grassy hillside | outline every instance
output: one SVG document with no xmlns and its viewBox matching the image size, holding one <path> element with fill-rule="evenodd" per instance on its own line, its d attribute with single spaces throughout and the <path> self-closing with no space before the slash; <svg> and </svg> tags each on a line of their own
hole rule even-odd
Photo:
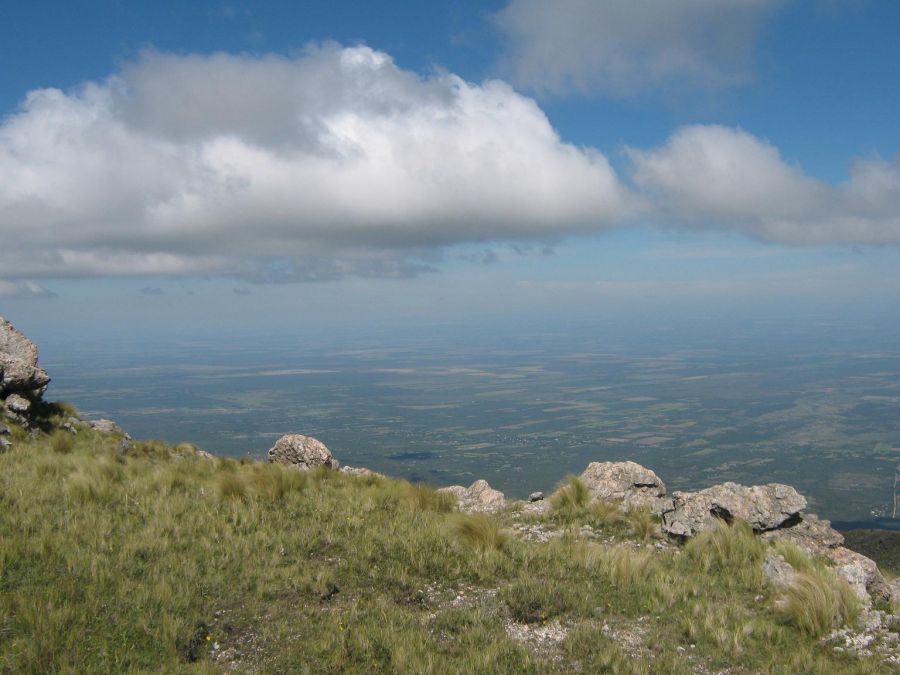
<svg viewBox="0 0 900 675">
<path fill-rule="evenodd" d="M 890 672 L 879 660 L 840 653 L 819 638 L 857 610 L 846 589 L 825 567 L 803 560 L 805 585 L 788 597 L 766 584 L 760 569 L 766 546 L 740 525 L 699 537 L 686 546 L 655 547 L 653 521 L 642 512 L 624 516 L 606 504 L 587 504 L 575 482 L 555 498 L 551 514 L 531 515 L 511 510 L 493 517 L 456 514 L 449 496 L 400 481 L 317 470 L 307 474 L 275 465 L 199 457 L 192 447 L 139 442 L 124 455 L 117 452 L 118 438 L 83 429 L 76 437 L 61 431 L 31 437 L 14 428 L 14 449 L 0 455 L 0 670 L 23 672 L 231 671 L 368 672 L 625 672 Z M 536 532 L 564 533 L 545 542 L 529 541 L 514 533 L 514 525 Z"/>
</svg>

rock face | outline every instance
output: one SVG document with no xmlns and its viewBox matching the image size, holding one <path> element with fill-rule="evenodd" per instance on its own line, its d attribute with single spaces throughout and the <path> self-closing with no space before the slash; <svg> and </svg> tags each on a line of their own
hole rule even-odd
<svg viewBox="0 0 900 675">
<path fill-rule="evenodd" d="M 301 470 L 308 470 L 320 465 L 324 465 L 331 469 L 336 470 L 340 468 L 340 464 L 332 455 L 328 448 L 320 441 L 314 438 L 298 434 L 289 434 L 281 437 L 268 452 L 269 462 L 291 465 Z"/>
<path fill-rule="evenodd" d="M 796 578 L 796 573 L 794 569 L 785 559 L 782 555 L 770 551 L 765 558 L 763 565 L 763 572 L 767 580 L 774 585 L 779 586 L 786 586 L 791 584 Z"/>
<path fill-rule="evenodd" d="M 450 492 L 457 497 L 459 510 L 465 512 L 494 512 L 502 508 L 506 505 L 505 495 L 501 492 L 492 488 L 487 481 L 480 479 L 467 488 L 459 485 L 440 488 L 439 492 Z"/>
<path fill-rule="evenodd" d="M 595 498 L 610 501 L 621 501 L 624 508 L 637 507 L 649 507 L 654 513 L 660 513 L 672 503 L 666 497 L 666 487 L 662 480 L 651 470 L 631 461 L 623 462 L 591 462 L 580 477 Z"/>
<path fill-rule="evenodd" d="M 38 357 L 37 347 L 26 337 L 12 326 L 6 319 L 0 316 L 0 399 L 5 399 L 11 394 L 21 394 L 33 400 L 41 397 L 50 381 L 46 372 L 37 365 Z"/>
<path fill-rule="evenodd" d="M 832 562 L 838 575 L 845 579 L 864 604 L 868 605 L 871 597 L 877 600 L 891 600 L 892 594 L 892 589 L 880 572 L 876 563 L 869 558 L 844 547 L 841 546 L 828 551 L 826 555 Z"/>
<path fill-rule="evenodd" d="M 676 491 L 672 508 L 663 513 L 663 530 L 670 534 L 683 537 L 689 537 L 703 531 L 714 529 L 720 520 L 730 521 L 736 518 L 746 521 L 757 532 L 773 530 L 799 518 L 799 514 L 807 505 L 806 499 L 793 488 L 782 484 L 772 484 L 748 487 L 734 483 L 728 482 L 693 493 Z"/>
<path fill-rule="evenodd" d="M 776 539 L 784 540 L 795 545 L 813 555 L 826 555 L 828 550 L 843 546 L 844 538 L 842 534 L 831 527 L 830 521 L 818 518 L 815 514 L 802 514 L 799 521 L 786 527 L 761 533 L 762 538 L 769 541 Z"/>
</svg>

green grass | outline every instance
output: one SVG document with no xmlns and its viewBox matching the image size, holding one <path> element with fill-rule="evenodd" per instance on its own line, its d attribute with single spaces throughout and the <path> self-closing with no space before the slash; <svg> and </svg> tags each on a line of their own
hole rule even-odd
<svg viewBox="0 0 900 675">
<path fill-rule="evenodd" d="M 202 458 L 190 447 L 142 441 L 122 455 L 118 440 L 87 430 L 66 437 L 51 429 L 62 414 L 50 414 L 47 434 L 32 437 L 13 428 L 14 448 L 0 456 L 0 672 L 399 672 L 403 673 L 678 672 L 730 670 L 746 672 L 890 672 L 876 660 L 836 653 L 764 583 L 759 570 L 765 546 L 739 525 L 697 538 L 685 547 L 661 551 L 623 541 L 653 537 L 649 515 L 583 499 L 577 484 L 541 522 L 548 527 L 567 526 L 573 533 L 540 545 L 513 537 L 512 520 L 526 517 L 511 510 L 495 516 L 455 514 L 451 496 L 401 481 L 320 470 L 307 473 L 257 462 Z M 508 637 L 505 626 L 512 622 L 538 628 L 554 621 L 567 632 L 561 641 L 539 649 Z M 577 529 L 586 523 L 620 533 L 623 543 L 610 546 L 581 538 Z M 842 590 L 825 571 L 814 582 L 841 597 Z M 606 624 L 639 637 L 633 645 L 602 628 Z M 833 620 L 849 617 L 848 608 L 838 604 Z M 689 660 L 677 649 L 693 644 Z"/>
</svg>

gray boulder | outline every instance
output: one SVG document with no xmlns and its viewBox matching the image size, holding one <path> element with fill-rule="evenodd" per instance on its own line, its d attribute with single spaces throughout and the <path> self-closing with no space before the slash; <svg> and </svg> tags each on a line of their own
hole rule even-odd
<svg viewBox="0 0 900 675">
<path fill-rule="evenodd" d="M 1 423 L 0 424 L 0 436 L 3 436 L 10 435 L 11 432 L 9 428 L 5 425 Z"/>
<path fill-rule="evenodd" d="M 478 479 L 468 488 L 458 485 L 440 488 L 438 492 L 448 492 L 454 494 L 457 498 L 458 510 L 465 512 L 484 512 L 488 513 L 498 511 L 506 505 L 506 499 L 504 493 L 492 488 L 484 479 Z"/>
<path fill-rule="evenodd" d="M 14 393 L 7 396 L 5 403 L 6 408 L 13 413 L 20 415 L 27 415 L 27 414 L 31 408 L 31 401 L 19 394 Z"/>
<path fill-rule="evenodd" d="M 642 507 L 649 507 L 652 512 L 659 513 L 671 506 L 671 500 L 666 498 L 666 487 L 662 480 L 651 470 L 631 461 L 622 462 L 591 462 L 580 477 L 595 498 L 608 501 L 620 501 L 623 508 Z"/>
<path fill-rule="evenodd" d="M 892 589 L 880 572 L 876 563 L 867 557 L 841 546 L 826 551 L 824 556 L 832 562 L 838 575 L 847 581 L 856 594 L 865 605 L 870 605 L 870 599 L 890 601 L 892 597 Z"/>
<path fill-rule="evenodd" d="M 813 514 L 802 514 L 798 522 L 793 522 L 789 526 L 761 533 L 762 538 L 768 541 L 777 540 L 783 540 L 795 545 L 812 555 L 825 555 L 828 550 L 843 546 L 844 538 L 842 534 L 831 527 L 830 521 L 820 518 Z"/>
<path fill-rule="evenodd" d="M 807 500 L 793 488 L 782 484 L 772 484 L 749 487 L 730 482 L 726 482 L 697 492 L 675 492 L 672 507 L 663 513 L 663 531 L 669 534 L 682 537 L 689 537 L 701 532 L 714 529 L 720 520 L 731 521 L 735 519 L 745 520 L 756 532 L 773 530 L 799 518 L 799 514 L 807 505 Z"/>
<path fill-rule="evenodd" d="M 321 465 L 336 470 L 340 468 L 340 464 L 333 456 L 329 449 L 320 441 L 314 438 L 298 434 L 289 434 L 281 437 L 268 452 L 268 457 L 270 462 L 283 464 L 295 467 L 301 470 L 308 470 Z"/>
<path fill-rule="evenodd" d="M 796 572 L 791 564 L 788 563 L 782 555 L 778 554 L 773 551 L 769 551 L 763 563 L 763 572 L 767 580 L 772 584 L 776 586 L 786 586 L 791 584 L 796 578 Z"/>
<path fill-rule="evenodd" d="M 17 330 L 4 318 L 0 316 L 0 398 L 5 398 L 12 393 L 22 394 L 32 399 L 39 398 L 45 391 L 50 379 L 46 372 L 37 365 L 38 357 L 37 347 L 23 334 Z"/>
</svg>

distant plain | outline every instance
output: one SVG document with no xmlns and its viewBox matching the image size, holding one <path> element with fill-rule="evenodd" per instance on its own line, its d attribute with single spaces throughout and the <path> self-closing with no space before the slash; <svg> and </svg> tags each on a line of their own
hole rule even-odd
<svg viewBox="0 0 900 675">
<path fill-rule="evenodd" d="M 891 335 L 857 326 L 810 324 L 801 330 L 761 323 L 718 328 L 715 337 L 700 325 L 646 332 L 585 325 L 542 331 L 448 329 L 324 340 L 282 334 L 268 339 L 174 339 L 170 342 L 101 344 L 49 340 L 42 359 L 54 379 L 49 398 L 71 402 L 87 415 L 113 417 L 135 437 L 193 442 L 216 454 L 262 458 L 281 433 L 296 432 L 320 437 L 342 462 L 432 484 L 469 483 L 480 477 L 515 497 L 552 488 L 568 474 L 581 472 L 589 461 L 631 459 L 656 470 L 671 490 L 695 489 L 728 480 L 746 483 L 782 482 L 792 484 L 810 499 L 812 511 L 837 521 L 867 521 L 891 517 L 895 472 L 900 464 L 900 352 Z"/>
</svg>

